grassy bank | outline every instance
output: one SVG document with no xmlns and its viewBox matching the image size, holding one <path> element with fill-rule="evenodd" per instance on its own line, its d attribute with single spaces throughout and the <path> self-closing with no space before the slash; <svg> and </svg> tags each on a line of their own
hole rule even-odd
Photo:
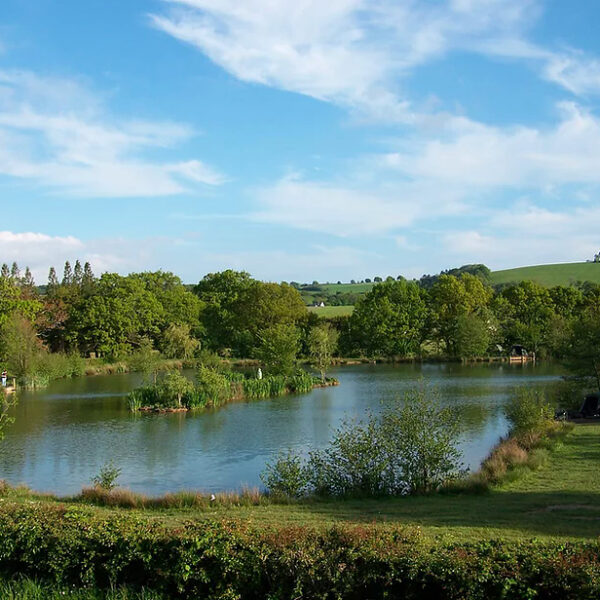
<svg viewBox="0 0 600 600">
<path fill-rule="evenodd" d="M 400 525 L 419 528 L 425 538 L 434 540 L 461 541 L 495 539 L 517 540 L 534 537 L 579 540 L 594 539 L 600 535 L 600 480 L 597 476 L 597 467 L 600 462 L 600 425 L 577 425 L 567 437 L 557 441 L 546 457 L 531 469 L 520 468 L 517 476 L 505 478 L 483 494 L 461 493 L 374 499 L 360 499 L 277 503 L 252 490 L 242 494 L 220 494 L 212 503 L 208 495 L 185 492 L 152 500 L 128 491 L 117 491 L 111 500 L 91 493 L 78 498 L 57 498 L 33 495 L 25 490 L 6 488 L 2 501 L 18 503 L 35 502 L 70 505 L 92 502 L 121 504 L 138 507 L 130 509 L 90 506 L 90 510 L 101 513 L 118 514 L 124 511 L 175 525 L 188 520 L 215 521 L 223 518 L 247 521 L 268 529 L 284 526 L 309 526 L 319 528 L 339 524 L 358 524 L 373 523 L 383 529 Z"/>
<path fill-rule="evenodd" d="M 600 478 L 596 477 L 600 456 L 600 424 L 576 425 L 572 432 L 546 446 L 544 460 L 530 462 L 508 442 L 499 446 L 491 458 L 500 454 L 515 475 L 495 477 L 499 482 L 483 494 L 461 493 L 389 498 L 276 503 L 253 490 L 240 494 L 220 494 L 212 502 L 208 496 L 180 493 L 135 504 L 136 508 L 127 509 L 96 505 L 111 498 L 87 493 L 72 499 L 34 495 L 22 489 L 0 489 L 0 574 L 0 597 L 28 598 L 121 599 L 175 597 L 238 598 L 377 598 L 392 597 L 415 598 L 567 598 L 596 597 L 600 592 Z M 126 502 L 129 492 L 115 491 L 112 497 Z M 155 591 L 141 593 L 141 584 Z M 6 583 L 13 576 L 26 579 Z"/>
</svg>

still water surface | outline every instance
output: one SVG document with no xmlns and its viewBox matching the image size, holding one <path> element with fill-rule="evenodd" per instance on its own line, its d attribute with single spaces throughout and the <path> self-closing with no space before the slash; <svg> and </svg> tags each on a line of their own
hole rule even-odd
<svg viewBox="0 0 600 600">
<path fill-rule="evenodd" d="M 283 448 L 324 447 L 334 429 L 344 417 L 361 416 L 367 410 L 374 412 L 402 401 L 403 392 L 423 379 L 439 390 L 442 400 L 456 409 L 457 415 L 464 427 L 461 444 L 465 465 L 475 469 L 508 428 L 502 411 L 512 389 L 518 386 L 544 386 L 559 378 L 561 372 L 556 366 L 543 364 L 522 366 L 441 364 L 437 365 L 366 365 L 343 367 L 331 373 L 340 379 L 340 387 L 313 390 L 310 394 L 228 405 L 220 409 L 195 413 L 157 414 L 131 414 L 125 395 L 141 381 L 137 374 L 87 377 L 54 382 L 44 391 L 23 393 L 15 411 L 16 423 L 10 427 L 0 447 L 0 477 L 14 484 L 24 483 L 37 490 L 65 494 L 78 492 L 110 458 L 123 470 L 118 483 L 133 490 L 154 494 L 183 489 L 213 491 L 260 485 L 259 475 L 267 461 Z"/>
</svg>

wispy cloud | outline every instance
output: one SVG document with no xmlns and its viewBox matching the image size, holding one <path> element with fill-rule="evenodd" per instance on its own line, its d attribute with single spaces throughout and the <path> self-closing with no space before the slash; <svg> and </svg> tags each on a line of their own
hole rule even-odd
<svg viewBox="0 0 600 600">
<path fill-rule="evenodd" d="M 151 150 L 174 148 L 196 134 L 189 126 L 171 122 L 154 122 L 118 119 L 107 112 L 102 101 L 76 81 L 45 78 L 31 72 L 13 71 L 0 71 L 0 174 L 36 181 L 44 185 L 86 197 L 162 196 L 182 193 L 199 184 L 215 186 L 223 182 L 224 178 L 219 172 L 197 159 L 182 162 L 152 161 L 145 158 L 145 153 Z"/>
<path fill-rule="evenodd" d="M 228 0 L 169 0 L 169 7 L 163 13 L 150 15 L 153 25 L 174 37 L 198 48 L 217 64 L 239 79 L 300 93 L 384 118 L 411 122 L 414 112 L 401 90 L 401 79 L 415 67 L 457 48 L 474 48 L 489 38 L 499 39 L 525 28 L 538 3 L 531 0 L 449 0 L 438 3 L 417 3 L 410 0 L 333 0 L 325 3 L 320 0 L 299 0 L 293 3 L 250 0 L 239 2 Z"/>
</svg>

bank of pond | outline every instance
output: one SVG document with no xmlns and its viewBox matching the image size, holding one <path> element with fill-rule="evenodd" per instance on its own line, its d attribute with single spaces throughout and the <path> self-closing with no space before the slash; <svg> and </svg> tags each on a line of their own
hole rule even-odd
<svg viewBox="0 0 600 600">
<path fill-rule="evenodd" d="M 200 365 L 193 380 L 177 371 L 171 371 L 153 383 L 141 386 L 130 392 L 128 396 L 130 411 L 176 412 L 218 407 L 233 401 L 274 398 L 289 394 L 300 394 L 307 393 L 318 387 L 326 387 L 339 384 L 338 380 L 333 378 L 318 378 L 305 371 L 299 371 L 292 375 L 269 375 L 263 376 L 235 371 L 223 371 Z"/>
</svg>

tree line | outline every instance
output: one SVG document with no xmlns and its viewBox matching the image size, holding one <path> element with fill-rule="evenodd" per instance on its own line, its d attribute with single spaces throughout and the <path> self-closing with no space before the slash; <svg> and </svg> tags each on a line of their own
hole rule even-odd
<svg viewBox="0 0 600 600">
<path fill-rule="evenodd" d="M 338 317 L 325 323 L 315 314 L 308 311 L 296 286 L 258 281 L 245 272 L 227 270 L 206 275 L 197 285 L 187 286 L 174 273 L 159 271 L 121 275 L 107 272 L 96 278 L 89 264 L 66 262 L 61 279 L 52 267 L 46 285 L 37 287 L 28 268 L 22 275 L 17 265 L 3 266 L 0 272 L 0 325 L 2 329 L 0 352 L 6 361 L 19 345 L 21 354 L 28 343 L 45 352 L 116 360 L 147 348 L 172 358 L 190 358 L 207 351 L 225 356 L 257 358 L 273 365 L 273 371 L 284 372 L 297 357 L 337 355 L 379 357 L 426 357 L 471 358 L 506 353 L 513 344 L 520 344 L 541 357 L 565 358 L 599 345 L 593 341 L 600 324 L 600 285 L 546 288 L 529 280 L 494 290 L 481 270 L 443 273 L 432 280 L 417 282 L 390 278 L 374 286 L 356 302 L 354 313 L 348 317 Z"/>
</svg>

